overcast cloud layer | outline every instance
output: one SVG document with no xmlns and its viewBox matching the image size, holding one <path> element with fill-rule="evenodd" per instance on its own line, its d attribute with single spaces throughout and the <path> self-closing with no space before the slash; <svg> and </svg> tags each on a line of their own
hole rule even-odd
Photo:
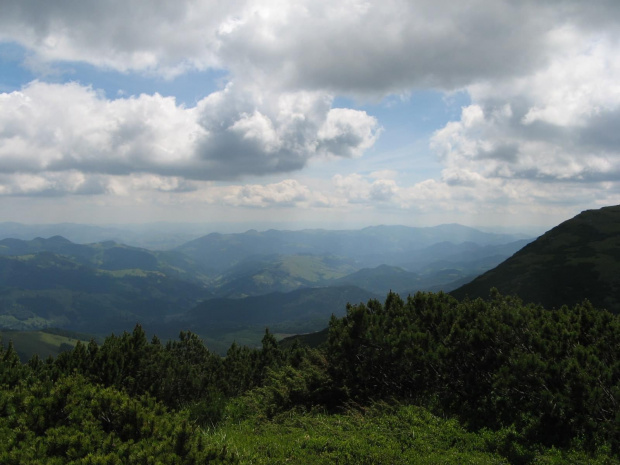
<svg viewBox="0 0 620 465">
<path fill-rule="evenodd" d="M 391 223 L 400 215 L 444 212 L 446 221 L 449 215 L 525 216 L 533 212 L 555 218 L 584 209 L 618 202 L 620 165 L 620 2 L 474 0 L 466 3 L 443 0 L 321 1 L 103 1 L 99 2 L 0 0 L 0 42 L 17 44 L 26 50 L 25 65 L 40 77 L 13 91 L 0 94 L 0 196 L 78 196 L 139 197 L 149 191 L 157 202 L 263 209 L 295 207 L 316 212 L 356 211 L 380 220 L 380 212 L 392 212 Z M 378 172 L 359 162 L 348 167 L 341 161 L 363 159 L 384 135 L 381 119 L 363 109 L 337 107 L 334 102 L 341 96 L 370 107 L 423 90 L 467 94 L 470 101 L 455 121 L 441 121 L 426 143 L 443 168 L 433 176 L 413 182 L 388 163 Z M 225 73 L 219 88 L 189 107 L 161 94 L 107 95 L 87 82 L 60 82 L 46 77 L 73 63 L 84 63 L 99 69 L 173 80 L 189 72 L 216 70 Z M 341 172 L 304 176 L 310 165 L 338 166 Z M 412 167 L 416 164 L 416 153 L 410 153 Z"/>
</svg>

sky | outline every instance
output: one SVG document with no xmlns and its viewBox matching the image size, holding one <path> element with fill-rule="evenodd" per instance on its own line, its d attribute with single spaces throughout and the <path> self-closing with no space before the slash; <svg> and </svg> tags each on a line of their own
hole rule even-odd
<svg viewBox="0 0 620 465">
<path fill-rule="evenodd" d="M 544 230 L 585 210 L 620 203 L 620 3 L 616 0 L 518 0 L 326 0 L 85 0 L 0 0 L 0 220 L 28 223 L 145 223 L 157 221 L 288 227 L 354 228 L 379 224 L 427 226 L 454 222 L 489 229 Z"/>
</svg>

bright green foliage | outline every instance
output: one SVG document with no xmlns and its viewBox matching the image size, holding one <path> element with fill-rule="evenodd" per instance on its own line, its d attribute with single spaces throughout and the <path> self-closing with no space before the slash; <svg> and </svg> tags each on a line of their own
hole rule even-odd
<svg viewBox="0 0 620 465">
<path fill-rule="evenodd" d="M 221 443 L 238 452 L 241 463 L 270 464 L 298 463 L 311 464 L 435 464 L 439 463 L 470 464 L 504 464 L 508 462 L 500 456 L 487 451 L 485 441 L 473 434 L 465 432 L 455 421 L 441 420 L 423 409 L 412 407 L 392 408 L 382 404 L 365 412 L 352 410 L 344 414 L 313 413 L 309 414 L 281 415 L 269 422 L 252 420 L 239 423 L 226 424 L 220 431 Z"/>
<path fill-rule="evenodd" d="M 252 416 L 242 422 L 227 422 L 210 434 L 214 442 L 236 452 L 241 463 L 268 464 L 302 463 L 307 464 L 447 464 L 505 464 L 519 462 L 513 443 L 514 430 L 496 432 L 484 431 L 477 433 L 468 432 L 454 420 L 442 419 L 419 407 L 376 403 L 373 407 L 366 409 L 351 409 L 342 414 L 328 414 L 317 412 L 280 414 L 269 421 Z M 581 453 L 549 449 L 529 452 L 528 459 L 534 463 L 549 464 L 580 464 L 597 465 L 617 463 L 603 456 L 593 457 Z"/>
<path fill-rule="evenodd" d="M 196 426 L 191 425 L 186 414 L 168 412 L 165 407 L 148 396 L 133 398 L 113 388 L 104 388 L 87 383 L 80 375 L 69 378 L 63 378 L 52 384 L 35 383 L 27 386 L 21 383 L 15 390 L 0 390 L 0 434 L 4 440 L 0 442 L 0 463 L 7 465 L 28 463 L 67 464 L 168 464 L 236 463 L 234 456 L 228 453 L 225 447 L 208 447 L 201 434 L 196 434 Z"/>
</svg>

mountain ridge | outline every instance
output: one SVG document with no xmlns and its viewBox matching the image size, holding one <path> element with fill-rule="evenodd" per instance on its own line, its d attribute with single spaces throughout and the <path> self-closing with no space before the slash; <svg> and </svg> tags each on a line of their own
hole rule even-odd
<svg viewBox="0 0 620 465">
<path fill-rule="evenodd" d="M 400 266 L 404 256 L 413 253 L 438 242 L 447 241 L 457 243 L 471 241 L 481 245 L 504 244 L 524 239 L 522 235 L 487 233 L 461 225 L 441 225 L 436 227 L 419 228 L 404 226 L 373 226 L 358 230 L 333 230 L 309 229 L 298 231 L 269 230 L 264 232 L 253 230 L 244 233 L 224 234 L 209 234 L 188 242 L 174 249 L 203 261 L 203 266 L 213 269 L 230 267 L 251 255 L 266 255 L 275 254 L 290 255 L 306 253 L 321 255 L 345 256 L 359 262 L 360 268 L 383 265 Z"/>
<path fill-rule="evenodd" d="M 274 327 L 284 335 L 321 329 L 331 314 L 345 311 L 348 295 L 355 303 L 386 294 L 390 289 L 405 293 L 438 288 L 448 290 L 454 287 L 450 282 L 470 278 L 487 268 L 499 251 L 520 246 L 519 242 L 503 243 L 516 236 L 485 233 L 457 225 L 446 225 L 438 229 L 382 226 L 358 230 L 250 231 L 233 234 L 212 233 L 169 252 L 130 246 L 111 240 L 79 245 L 61 235 L 27 240 L 7 238 L 0 241 L 0 327 L 29 330 L 54 326 L 96 334 L 104 332 L 129 330 L 138 322 L 172 338 L 187 324 L 198 333 L 222 342 L 222 332 L 252 345 L 261 339 L 262 325 Z M 404 261 L 418 267 L 415 272 L 399 267 Z M 195 247 L 207 241 L 207 249 Z M 455 244 L 446 239 L 464 240 Z M 431 247 L 443 238 L 443 244 Z"/>
<path fill-rule="evenodd" d="M 495 287 L 500 293 L 517 295 L 527 302 L 533 302 L 551 308 L 580 303 L 587 298 L 595 307 L 605 308 L 615 313 L 620 313 L 620 226 L 620 206 L 610 206 L 595 210 L 586 210 L 553 228 L 500 264 L 467 284 L 451 292 L 457 298 L 487 297 L 490 289 Z"/>
</svg>

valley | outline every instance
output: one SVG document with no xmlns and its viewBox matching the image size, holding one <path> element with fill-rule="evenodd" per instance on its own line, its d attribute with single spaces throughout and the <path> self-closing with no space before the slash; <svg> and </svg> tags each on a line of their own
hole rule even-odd
<svg viewBox="0 0 620 465">
<path fill-rule="evenodd" d="M 620 448 L 616 410 L 619 383 L 618 248 L 620 206 L 581 213 L 534 240 L 513 235 L 493 235 L 451 224 L 430 231 L 386 226 L 357 231 L 250 231 L 240 234 L 209 234 L 168 250 L 151 250 L 110 241 L 78 244 L 60 236 L 0 240 L 0 406 L 0 429 L 8 440 L 0 446 L 0 459 L 11 464 L 11 456 L 34 459 L 41 453 L 61 464 L 67 454 L 86 460 L 139 463 L 166 456 L 166 463 L 285 463 L 292 460 L 311 463 L 359 463 L 364 460 L 391 463 L 614 463 Z"/>
<path fill-rule="evenodd" d="M 515 234 L 493 234 L 453 224 L 427 228 L 381 226 L 355 230 L 250 231 L 233 234 L 210 233 L 166 250 L 156 250 L 126 245 L 110 239 L 97 242 L 77 243 L 59 235 L 28 239 L 0 238 L 0 327 L 8 330 L 36 331 L 48 328 L 59 328 L 99 336 L 131 330 L 138 323 L 164 339 L 173 339 L 184 329 L 200 335 L 213 350 L 223 354 L 233 342 L 257 346 L 266 326 L 282 336 L 322 330 L 331 315 L 343 316 L 348 303 L 357 303 L 380 297 L 391 290 L 406 295 L 421 291 L 450 291 L 503 261 L 531 240 Z M 89 232 L 99 239 L 105 230 L 64 224 L 57 230 L 87 239 Z M 22 225 L 20 235 L 27 236 L 26 226 Z M 41 231 L 39 227 L 33 227 L 31 235 Z M 115 228 L 108 233 L 121 234 Z"/>
</svg>

